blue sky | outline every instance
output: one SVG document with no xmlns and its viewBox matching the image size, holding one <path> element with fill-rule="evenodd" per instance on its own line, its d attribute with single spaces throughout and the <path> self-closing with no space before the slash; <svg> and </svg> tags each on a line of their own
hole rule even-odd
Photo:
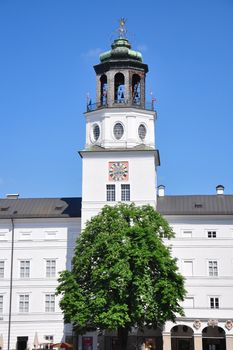
<svg viewBox="0 0 233 350">
<path fill-rule="evenodd" d="M 20 193 L 20 197 L 40 197 L 81 196 L 81 161 L 77 151 L 83 148 L 85 141 L 85 126 L 84 113 L 87 91 L 95 100 L 95 74 L 92 66 L 99 62 L 99 52 L 110 49 L 110 44 L 116 35 L 117 21 L 122 16 L 127 18 L 128 37 L 134 48 L 141 50 L 144 60 L 149 66 L 147 81 L 147 94 L 152 90 L 157 100 L 158 119 L 156 129 L 156 144 L 160 151 L 161 165 L 158 171 L 158 184 L 165 184 L 167 194 L 215 194 L 215 185 L 224 184 L 226 193 L 233 193 L 233 164 L 232 160 L 233 148 L 232 134 L 233 126 L 233 0 L 155 0 L 133 1 L 127 0 L 120 2 L 107 1 L 49 0 L 0 0 L 0 150 L 0 196 L 4 197 L 6 193 Z"/>
</svg>

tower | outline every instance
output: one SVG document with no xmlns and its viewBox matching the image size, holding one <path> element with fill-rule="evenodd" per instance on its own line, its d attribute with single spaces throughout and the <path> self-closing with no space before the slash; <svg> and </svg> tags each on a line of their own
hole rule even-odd
<svg viewBox="0 0 233 350">
<path fill-rule="evenodd" d="M 137 205 L 149 204 L 156 207 L 156 168 L 159 164 L 159 154 L 155 146 L 155 126 L 156 114 L 152 101 L 148 104 L 145 99 L 145 83 L 148 66 L 143 63 L 141 53 L 131 49 L 131 45 L 125 35 L 125 22 L 122 18 L 120 21 L 119 36 L 112 44 L 110 51 L 105 52 L 100 55 L 100 63 L 94 66 L 96 77 L 96 103 L 88 102 L 85 115 L 86 121 L 86 142 L 85 147 L 80 153 L 83 160 L 82 203 L 82 228 L 88 219 L 97 214 L 104 205 L 108 204 L 112 205 L 118 202 L 133 202 Z"/>
</svg>

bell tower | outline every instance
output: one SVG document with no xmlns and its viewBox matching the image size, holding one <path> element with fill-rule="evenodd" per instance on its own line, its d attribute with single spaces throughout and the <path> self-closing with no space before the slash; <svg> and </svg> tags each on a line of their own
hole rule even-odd
<svg viewBox="0 0 233 350">
<path fill-rule="evenodd" d="M 156 207 L 156 168 L 159 164 L 159 153 L 155 146 L 155 128 L 156 114 L 153 100 L 148 103 L 145 98 L 145 85 L 148 66 L 143 63 L 141 52 L 132 50 L 131 45 L 126 37 L 125 21 L 122 17 L 118 31 L 120 36 L 112 43 L 111 50 L 100 54 L 100 63 L 94 66 L 96 77 L 96 103 L 87 102 L 86 121 L 86 142 L 85 147 L 80 153 L 83 160 L 82 203 L 82 228 L 87 220 L 97 214 L 104 205 L 113 205 L 119 202 L 133 202 L 137 205 L 149 204 Z"/>
</svg>

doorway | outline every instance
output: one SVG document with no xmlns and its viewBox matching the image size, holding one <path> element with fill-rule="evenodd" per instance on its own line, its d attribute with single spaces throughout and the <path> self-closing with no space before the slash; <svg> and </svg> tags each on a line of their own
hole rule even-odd
<svg viewBox="0 0 233 350">
<path fill-rule="evenodd" d="M 226 346 L 225 333 L 224 329 L 223 329 L 220 327 L 215 327 L 207 326 L 209 327 L 204 328 L 202 334 L 203 350 L 226 350 Z"/>
<path fill-rule="evenodd" d="M 19 336 L 21 337 L 17 337 L 17 344 L 16 349 L 19 350 L 27 350 L 27 346 L 28 338 L 27 336 Z"/>
</svg>

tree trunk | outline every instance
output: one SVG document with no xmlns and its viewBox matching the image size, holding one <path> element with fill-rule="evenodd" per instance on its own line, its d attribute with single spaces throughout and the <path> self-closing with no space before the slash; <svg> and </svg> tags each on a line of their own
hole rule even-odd
<svg viewBox="0 0 233 350">
<path fill-rule="evenodd" d="M 129 332 L 128 328 L 118 328 L 118 332 L 119 346 L 119 350 L 127 350 L 128 334 L 128 330 Z"/>
</svg>

